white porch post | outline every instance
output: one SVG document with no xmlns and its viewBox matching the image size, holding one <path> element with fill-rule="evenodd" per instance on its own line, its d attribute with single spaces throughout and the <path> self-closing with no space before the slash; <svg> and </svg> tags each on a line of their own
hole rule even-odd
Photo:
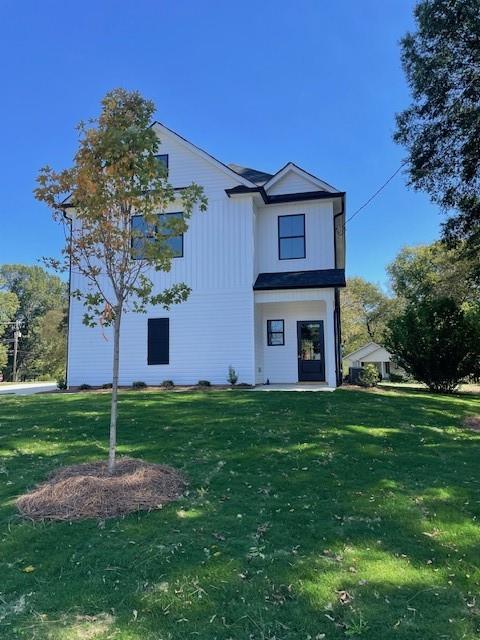
<svg viewBox="0 0 480 640">
<path fill-rule="evenodd" d="M 333 293 L 326 298 L 325 337 L 324 335 L 325 343 L 326 377 L 326 381 L 330 387 L 336 387 L 335 351 L 335 341 L 334 318 L 334 304 Z"/>
</svg>

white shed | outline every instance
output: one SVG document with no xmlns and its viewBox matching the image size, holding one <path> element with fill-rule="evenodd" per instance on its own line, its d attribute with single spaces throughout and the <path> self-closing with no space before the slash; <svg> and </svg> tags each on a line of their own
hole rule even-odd
<svg viewBox="0 0 480 640">
<path fill-rule="evenodd" d="M 380 344 L 374 342 L 370 342 L 344 357 L 343 362 L 346 369 L 363 367 L 366 363 L 373 363 L 377 368 L 382 378 L 388 380 L 391 373 L 404 374 L 403 370 L 397 366 L 392 360 L 392 355 Z"/>
</svg>

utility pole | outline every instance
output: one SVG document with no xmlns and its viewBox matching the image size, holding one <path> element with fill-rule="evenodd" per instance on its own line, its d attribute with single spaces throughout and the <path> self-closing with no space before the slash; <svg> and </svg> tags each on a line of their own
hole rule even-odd
<svg viewBox="0 0 480 640">
<path fill-rule="evenodd" d="M 20 328 L 20 324 L 19 319 L 15 321 L 13 344 L 13 359 L 12 376 L 13 382 L 17 382 L 17 365 L 18 345 L 18 341 L 21 336 Z"/>
</svg>

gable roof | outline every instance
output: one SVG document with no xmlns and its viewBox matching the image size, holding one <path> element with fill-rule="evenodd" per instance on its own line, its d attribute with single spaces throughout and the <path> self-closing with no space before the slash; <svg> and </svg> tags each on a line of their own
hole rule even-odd
<svg viewBox="0 0 480 640">
<path fill-rule="evenodd" d="M 236 179 L 236 181 L 245 186 L 252 187 L 258 186 L 245 176 L 242 175 L 233 170 L 233 169 L 216 158 L 199 147 L 195 145 L 174 131 L 170 129 L 158 121 L 154 121 L 151 126 L 157 129 L 162 130 L 168 134 L 173 136 L 184 146 L 188 149 L 201 157 L 205 160 L 214 165 L 225 173 Z"/>
<path fill-rule="evenodd" d="M 384 349 L 384 346 L 372 341 L 344 356 L 344 359 L 348 359 L 353 360 L 357 359 L 361 353 L 364 357 L 371 354 L 380 349 Z"/>
<path fill-rule="evenodd" d="M 289 173 L 293 173 L 304 178 L 306 180 L 312 184 L 312 191 L 316 190 L 325 191 L 329 193 L 340 193 L 336 188 L 299 167 L 294 162 L 289 162 L 276 173 L 263 185 L 267 192 L 272 186 Z"/>
</svg>

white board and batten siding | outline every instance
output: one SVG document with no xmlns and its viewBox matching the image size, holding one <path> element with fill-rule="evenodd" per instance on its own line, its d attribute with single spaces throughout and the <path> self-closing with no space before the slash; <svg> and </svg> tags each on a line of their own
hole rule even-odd
<svg viewBox="0 0 480 640">
<path fill-rule="evenodd" d="M 290 271 L 324 269 L 334 268 L 333 211 L 332 201 L 317 201 L 313 202 L 306 202 L 258 206 L 256 210 L 256 265 L 257 273 L 283 272 Z M 293 214 L 305 214 L 305 231 L 306 257 L 302 259 L 291 259 L 283 260 L 279 259 L 278 236 L 278 216 Z"/>
<path fill-rule="evenodd" d="M 149 308 L 147 314 L 125 313 L 121 333 L 120 383 L 127 385 L 138 379 L 154 385 L 168 378 L 179 384 L 191 384 L 203 378 L 219 384 L 226 383 L 229 364 L 234 366 L 243 382 L 254 383 L 254 309 L 252 278 L 254 270 L 253 225 L 253 211 L 250 199 L 233 200 L 226 196 L 225 189 L 236 185 L 235 180 L 205 160 L 193 154 L 173 137 L 166 134 L 158 152 L 169 154 L 169 177 L 175 187 L 186 186 L 194 181 L 203 186 L 209 202 L 207 212 L 193 214 L 188 231 L 184 234 L 184 257 L 173 259 L 171 271 L 166 273 L 152 271 L 150 275 L 157 291 L 178 282 L 184 282 L 191 287 L 192 293 L 187 302 L 173 306 L 168 312 L 162 308 Z M 111 329 L 85 327 L 82 323 L 84 308 L 81 302 L 72 299 L 70 314 L 68 369 L 69 386 L 84 384 L 100 385 L 111 381 L 112 346 Z M 170 317 L 170 363 L 166 365 L 147 365 L 147 319 Z M 85 287 L 81 277 L 72 273 L 72 290 Z M 174 204 L 169 210 L 180 210 Z"/>
<path fill-rule="evenodd" d="M 181 281 L 191 287 L 192 293 L 187 301 L 168 310 L 150 307 L 145 315 L 127 311 L 123 318 L 121 331 L 120 384 L 129 385 L 138 380 L 154 385 L 170 378 L 176 384 L 194 384 L 203 379 L 219 384 L 227 383 L 228 366 L 234 366 L 241 382 L 252 384 L 266 382 L 294 382 L 298 381 L 296 326 L 297 320 L 324 320 L 326 372 L 327 382 L 335 387 L 335 343 L 333 327 L 333 289 L 253 292 L 253 285 L 259 273 L 334 268 L 333 201 L 323 200 L 263 206 L 259 198 L 249 194 L 229 198 L 224 190 L 241 185 L 247 186 L 246 181 L 204 153 L 194 149 L 174 133 L 156 126 L 161 142 L 159 153 L 169 155 L 169 180 L 175 188 L 185 187 L 194 182 L 204 187 L 209 209 L 203 213 L 195 211 L 185 234 L 183 257 L 173 259 L 171 271 L 166 273 L 151 271 L 156 292 Z M 112 329 L 88 328 L 82 324 L 84 306 L 73 298 L 70 305 L 67 381 L 71 387 L 83 384 L 101 385 L 112 381 Z M 305 214 L 306 259 L 278 260 L 278 215 Z M 147 365 L 147 330 L 149 318 L 169 318 L 169 364 Z M 313 185 L 296 174 L 287 174 L 272 186 L 272 193 L 311 191 Z M 286 343 L 284 347 L 267 347 L 267 319 L 285 319 Z M 71 289 L 85 289 L 85 284 L 76 272 L 71 273 Z M 180 204 L 176 203 L 167 210 L 181 211 Z"/>
</svg>

